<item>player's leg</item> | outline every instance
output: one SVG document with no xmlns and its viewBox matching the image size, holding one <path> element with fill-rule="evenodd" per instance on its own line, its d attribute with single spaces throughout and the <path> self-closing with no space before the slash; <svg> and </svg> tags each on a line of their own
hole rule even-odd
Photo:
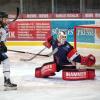
<svg viewBox="0 0 100 100">
<path fill-rule="evenodd" d="M 76 66 L 71 64 L 68 64 L 64 65 L 57 65 L 57 66 L 56 70 L 57 68 L 57 72 L 62 71 L 60 70 L 71 69 L 76 69 Z"/>
<path fill-rule="evenodd" d="M 10 75 L 10 63 L 8 58 L 6 54 L 2 54 L 1 57 L 1 59 L 3 66 L 4 80 L 4 86 L 6 87 L 5 90 L 12 89 L 17 89 L 17 85 L 12 83 L 11 84 Z"/>
</svg>

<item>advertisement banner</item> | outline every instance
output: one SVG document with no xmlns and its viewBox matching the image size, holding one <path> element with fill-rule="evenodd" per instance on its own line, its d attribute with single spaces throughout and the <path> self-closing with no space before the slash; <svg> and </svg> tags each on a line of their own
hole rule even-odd
<svg viewBox="0 0 100 100">
<path fill-rule="evenodd" d="M 63 31 L 65 31 L 67 36 L 67 39 L 65 39 L 69 42 L 73 42 L 74 40 L 74 27 L 80 25 L 95 24 L 95 21 L 91 20 L 90 21 L 82 20 L 83 21 L 79 20 L 73 20 L 71 21 L 67 20 L 65 21 L 53 21 L 51 22 L 52 34 L 56 34 L 56 32 Z M 88 33 L 84 33 L 84 35 L 82 32 L 81 34 L 77 34 L 77 38 L 78 42 L 90 42 L 94 43 L 94 34 L 89 34 L 88 36 Z"/>
<path fill-rule="evenodd" d="M 81 42 L 86 43 L 84 42 L 91 43 L 95 43 L 95 30 L 91 28 L 80 28 L 78 29 L 77 27 L 76 34 L 77 32 L 76 39 L 77 37 L 77 42 Z"/>
<path fill-rule="evenodd" d="M 9 27 L 10 32 L 9 36 L 9 40 L 11 40 L 18 41 L 16 40 L 25 41 L 30 41 L 39 40 L 37 41 L 45 40 L 47 36 L 51 33 L 50 30 L 51 32 L 50 21 L 17 21 L 15 22 L 10 24 Z"/>
</svg>

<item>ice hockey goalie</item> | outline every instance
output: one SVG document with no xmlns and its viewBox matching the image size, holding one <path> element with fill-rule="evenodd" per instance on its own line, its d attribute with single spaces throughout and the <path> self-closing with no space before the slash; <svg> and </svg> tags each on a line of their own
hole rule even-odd
<svg viewBox="0 0 100 100">
<path fill-rule="evenodd" d="M 79 64 L 84 65 L 90 67 L 94 65 L 96 61 L 95 57 L 91 54 L 87 55 L 88 56 L 83 56 L 77 52 L 77 51 L 71 44 L 66 41 L 66 35 L 64 31 L 57 33 L 56 37 L 50 36 L 48 37 L 46 42 L 42 43 L 48 48 L 50 48 L 52 46 L 54 54 L 53 52 L 53 58 L 54 58 L 53 62 L 49 62 L 42 65 L 42 66 L 35 69 L 35 77 L 40 78 L 47 78 L 47 77 L 55 75 L 55 72 L 58 72 L 62 70 L 62 79 L 67 80 L 72 80 L 89 79 L 94 79 L 95 75 L 95 70 L 93 69 L 76 69 L 76 64 L 74 63 L 81 63 Z M 55 51 L 56 49 L 56 53 Z"/>
</svg>

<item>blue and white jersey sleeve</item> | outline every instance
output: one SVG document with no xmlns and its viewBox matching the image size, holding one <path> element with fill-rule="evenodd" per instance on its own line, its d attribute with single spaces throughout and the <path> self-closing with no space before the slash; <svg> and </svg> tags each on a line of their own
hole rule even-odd
<svg viewBox="0 0 100 100">
<path fill-rule="evenodd" d="M 7 32 L 4 28 L 0 28 L 0 43 L 1 41 L 5 42 L 7 40 L 8 34 L 8 30 Z"/>
</svg>

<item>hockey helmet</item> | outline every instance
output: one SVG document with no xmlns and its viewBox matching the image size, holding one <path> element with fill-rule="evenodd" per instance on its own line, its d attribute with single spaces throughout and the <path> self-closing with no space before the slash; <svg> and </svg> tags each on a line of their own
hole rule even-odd
<svg viewBox="0 0 100 100">
<path fill-rule="evenodd" d="M 66 40 L 66 33 L 64 31 L 60 31 L 62 32 L 59 32 L 57 38 L 58 42 L 61 42 L 59 43 L 64 44 Z"/>
<path fill-rule="evenodd" d="M 0 18 L 8 18 L 8 14 L 5 12 L 0 12 Z"/>
</svg>

